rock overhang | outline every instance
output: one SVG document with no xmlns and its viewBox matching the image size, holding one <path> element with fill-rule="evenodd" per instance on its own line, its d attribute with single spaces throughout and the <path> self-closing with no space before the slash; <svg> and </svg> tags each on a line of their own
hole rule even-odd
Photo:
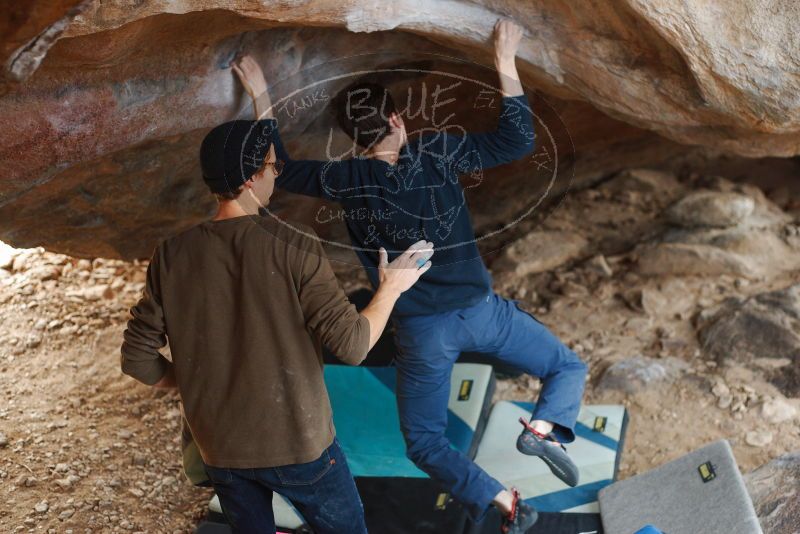
<svg viewBox="0 0 800 534">
<path fill-rule="evenodd" d="M 603 173 L 629 165 L 645 165 L 681 152 L 681 143 L 746 156 L 792 156 L 800 152 L 800 108 L 789 88 L 797 86 L 797 71 L 790 57 L 800 57 L 786 29 L 795 14 L 790 5 L 772 6 L 752 0 L 723 11 L 669 2 L 631 1 L 593 11 L 582 4 L 505 2 L 477 3 L 456 0 L 388 5 L 373 2 L 294 2 L 258 6 L 235 0 L 221 4 L 200 2 L 189 9 L 185 3 L 147 1 L 134 6 L 120 2 L 63 2 L 59 19 L 54 4 L 42 16 L 44 2 L 32 2 L 27 19 L 4 49 L 9 58 L 26 46 L 8 51 L 29 35 L 38 35 L 59 22 L 62 33 L 44 48 L 39 66 L 20 79 L 5 83 L 0 109 L 7 120 L 1 153 L 7 171 L 0 183 L 3 238 L 24 246 L 37 245 L 81 255 L 146 256 L 156 240 L 208 215 L 214 203 L 196 182 L 195 143 L 207 128 L 242 113 L 247 103 L 228 68 L 236 53 L 251 51 L 264 65 L 269 79 L 287 79 L 333 71 L 339 58 L 367 52 L 405 53 L 395 61 L 364 61 L 368 69 L 410 61 L 415 55 L 436 54 L 467 59 L 484 68 L 492 62 L 490 34 L 494 21 L 501 16 L 513 16 L 526 31 L 517 61 L 525 85 L 543 96 L 563 119 L 575 142 L 575 174 Z M 286 137 L 320 137 L 315 120 L 320 116 L 310 113 L 306 122 L 294 124 Z M 489 225 L 508 215 L 477 208 L 477 218 Z M 498 199 L 519 186 L 511 178 L 497 188 Z M 95 177 L 128 183 L 127 187 L 94 184 Z M 784 11 L 789 20 L 776 18 L 774 8 Z M 45 224 L 42 214 L 53 214 Z"/>
</svg>

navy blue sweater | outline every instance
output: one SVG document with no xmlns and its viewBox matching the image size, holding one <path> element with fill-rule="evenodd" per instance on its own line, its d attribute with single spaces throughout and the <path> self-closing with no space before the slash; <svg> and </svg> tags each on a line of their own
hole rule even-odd
<svg viewBox="0 0 800 534">
<path fill-rule="evenodd" d="M 519 159 L 532 151 L 534 143 L 532 115 L 525 95 L 503 98 L 497 130 L 485 133 L 465 133 L 459 128 L 444 126 L 441 130 L 425 134 L 403 146 L 395 166 L 380 160 L 359 157 L 336 161 L 291 160 L 277 134 L 273 133 L 277 157 L 287 162 L 276 183 L 278 187 L 291 192 L 338 201 L 353 245 L 374 287 L 378 285 L 377 252 L 381 246 L 387 249 L 390 261 L 417 240 L 426 239 L 434 243 L 433 267 L 410 289 L 401 296 L 394 310 L 395 315 L 425 315 L 471 306 L 491 292 L 492 281 L 479 253 L 464 195 L 465 189 L 479 186 L 483 178 L 482 170 Z"/>
</svg>

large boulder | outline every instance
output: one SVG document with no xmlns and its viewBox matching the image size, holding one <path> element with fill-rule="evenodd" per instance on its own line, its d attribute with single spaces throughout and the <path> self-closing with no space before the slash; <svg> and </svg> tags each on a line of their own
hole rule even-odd
<svg viewBox="0 0 800 534">
<path fill-rule="evenodd" d="M 587 249 L 588 241 L 578 233 L 568 231 L 548 230 L 536 230 L 509 245 L 492 265 L 492 269 L 517 276 L 524 276 L 552 270 L 581 256 Z"/>
<path fill-rule="evenodd" d="M 530 3 L 510 0 L 495 2 L 440 1 L 421 4 L 413 0 L 398 0 L 389 7 L 361 0 L 296 2 L 256 6 L 245 0 L 234 0 L 225 4 L 226 11 L 256 20 L 306 26 L 343 26 L 353 32 L 399 30 L 424 35 L 455 48 L 465 48 L 484 58 L 490 51 L 488 38 L 498 16 L 512 16 L 527 28 L 520 53 L 526 76 L 557 96 L 584 99 L 610 114 L 683 142 L 711 144 L 751 155 L 794 155 L 800 152 L 800 104 L 796 91 L 800 78 L 795 66 L 800 46 L 795 37 L 800 11 L 795 3 L 760 0 L 730 1 L 720 5 L 662 0 L 626 0 L 619 4 L 596 4 L 550 1 Z M 95 2 L 66 29 L 65 37 L 76 37 L 115 29 L 153 15 L 215 9 L 213 2 L 187 4 L 156 0 L 145 0 L 133 6 L 126 2 Z"/>
<path fill-rule="evenodd" d="M 423 113 L 417 112 L 427 89 L 429 98 L 438 85 L 452 85 L 425 73 L 448 72 L 468 80 L 450 93 L 443 111 L 456 113 L 459 125 L 476 132 L 494 127 L 497 115 L 496 99 L 486 98 L 472 105 L 483 84 L 497 85 L 497 73 L 473 62 L 441 59 L 447 57 L 472 59 L 465 53 L 405 32 L 350 33 L 340 28 L 279 28 L 260 19 L 222 11 L 199 11 L 181 15 L 157 15 L 110 31 L 60 39 L 50 47 L 40 67 L 26 81 L 18 82 L 0 101 L 0 111 L 12 127 L 0 130 L 0 158 L 7 163 L 0 181 L 0 239 L 21 247 L 41 245 L 76 256 L 148 257 L 157 241 L 209 216 L 215 204 L 201 182 L 197 154 L 203 135 L 214 125 L 232 118 L 253 116 L 249 103 L 230 68 L 230 60 L 241 52 L 252 53 L 265 68 L 285 141 L 295 157 L 326 157 L 328 137 L 334 127 L 326 107 L 331 95 L 361 72 L 384 71 L 380 78 L 402 96 L 409 87 L 415 92 L 408 122 L 420 128 L 431 111 L 431 101 Z M 606 116 L 588 103 L 531 98 L 542 128 L 538 152 L 528 160 L 488 172 L 483 186 L 467 190 L 477 227 L 494 231 L 499 224 L 556 197 L 580 179 L 590 179 L 625 166 L 662 160 L 684 149 L 651 133 Z M 317 213 L 325 207 L 314 200 L 278 194 L 272 207 L 290 218 L 314 225 L 319 233 L 338 242 L 348 239 L 340 224 L 318 223 Z M 617 148 L 608 151 L 608 139 L 613 139 Z M 353 56 L 353 49 L 371 52 Z"/>
<path fill-rule="evenodd" d="M 765 277 L 784 271 L 796 269 L 800 266 L 800 256 L 796 248 L 789 246 L 781 235 L 770 231 L 737 229 L 733 231 L 723 232 L 711 232 L 692 236 L 692 240 L 668 241 L 652 246 L 643 247 L 638 264 L 641 272 L 646 274 L 667 275 L 690 275 L 709 276 L 730 275 L 751 278 Z"/>
<path fill-rule="evenodd" d="M 781 290 L 764 293 L 745 299 L 732 299 L 724 303 L 717 309 L 702 313 L 699 318 L 699 338 L 704 351 L 723 365 L 732 364 L 764 370 L 770 381 L 789 397 L 800 397 L 800 283 Z"/>
<path fill-rule="evenodd" d="M 306 90 L 311 83 L 345 73 L 373 69 L 436 70 L 455 57 L 458 75 L 493 84 L 491 30 L 498 16 L 512 16 L 526 28 L 518 61 L 524 84 L 544 97 L 532 99 L 537 110 L 545 110 L 540 135 L 555 127 L 557 151 L 545 144 L 532 162 L 490 175 L 492 186 L 471 193 L 478 226 L 492 228 L 525 210 L 531 199 L 560 191 L 572 179 L 601 176 L 625 167 L 654 164 L 686 151 L 678 142 L 749 156 L 800 154 L 800 109 L 797 98 L 797 70 L 791 66 L 800 46 L 793 36 L 799 13 L 793 4 L 751 0 L 718 6 L 664 1 L 625 0 L 615 4 L 451 0 L 422 3 L 400 0 L 388 6 L 362 0 L 264 3 L 233 0 L 219 5 L 213 2 L 34 0 L 6 6 L 0 17 L 0 54 L 4 66 L 0 80 L 0 156 L 5 168 L 0 183 L 0 238 L 19 246 L 43 245 L 80 256 L 146 257 L 157 240 L 207 216 L 214 203 L 198 182 L 197 146 L 204 133 L 215 124 L 250 112 L 229 68 L 233 56 L 250 51 L 263 64 L 278 99 L 304 87 L 278 111 L 286 126 L 286 139 L 299 155 L 320 155 L 326 139 L 325 90 Z M 460 93 L 453 106 L 476 129 L 491 128 L 495 115 L 475 112 L 476 107 Z M 561 185 L 531 178 L 531 165 L 560 173 Z M 292 200 L 301 215 L 317 211 L 317 204 Z M 348 80 L 330 81 L 329 92 Z"/>
<path fill-rule="evenodd" d="M 708 276 L 729 275 L 751 278 L 765 277 L 800 268 L 800 245 L 791 218 L 765 197 L 760 190 L 749 186 L 736 187 L 724 180 L 717 180 L 717 190 L 703 190 L 690 193 L 671 206 L 665 213 L 665 219 L 674 225 L 655 239 L 638 247 L 638 265 L 641 272 L 652 275 L 695 275 Z"/>
</svg>

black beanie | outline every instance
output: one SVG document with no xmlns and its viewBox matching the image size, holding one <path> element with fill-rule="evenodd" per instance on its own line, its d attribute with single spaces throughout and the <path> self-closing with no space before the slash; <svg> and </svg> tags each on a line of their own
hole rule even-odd
<svg viewBox="0 0 800 534">
<path fill-rule="evenodd" d="M 263 120 L 238 120 L 227 122 L 212 129 L 203 140 L 200 151 L 201 167 L 204 181 L 212 192 L 217 193 L 235 192 L 260 169 L 272 143 L 276 143 L 276 154 L 280 145 L 276 119 L 265 119 Z"/>
</svg>

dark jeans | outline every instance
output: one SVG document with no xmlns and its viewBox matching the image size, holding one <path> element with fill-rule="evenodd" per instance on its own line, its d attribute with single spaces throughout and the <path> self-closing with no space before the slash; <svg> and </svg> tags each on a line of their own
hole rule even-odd
<svg viewBox="0 0 800 534">
<path fill-rule="evenodd" d="M 221 468 L 206 465 L 206 471 L 219 498 L 224 515 L 236 533 L 275 533 L 275 527 L 272 506 L 273 491 L 287 498 L 297 509 L 316 534 L 366 534 L 363 507 L 344 455 L 335 438 L 333 443 L 317 460 L 307 463 L 268 468 L 246 469 Z"/>
<path fill-rule="evenodd" d="M 587 366 L 539 321 L 519 308 L 516 302 L 491 294 L 472 307 L 432 315 L 394 318 L 397 349 L 397 396 L 400 421 L 407 446 L 407 455 L 417 466 L 448 489 L 455 498 L 464 503 L 473 519 L 480 520 L 503 485 L 491 477 L 464 454 L 452 448 L 445 435 L 448 419 L 447 409 L 450 392 L 450 376 L 453 365 L 462 352 L 479 352 L 520 371 L 542 379 L 542 388 L 533 414 L 534 418 L 554 423 L 554 433 L 561 442 L 568 443 L 576 439 L 573 431 L 583 394 Z"/>
</svg>

